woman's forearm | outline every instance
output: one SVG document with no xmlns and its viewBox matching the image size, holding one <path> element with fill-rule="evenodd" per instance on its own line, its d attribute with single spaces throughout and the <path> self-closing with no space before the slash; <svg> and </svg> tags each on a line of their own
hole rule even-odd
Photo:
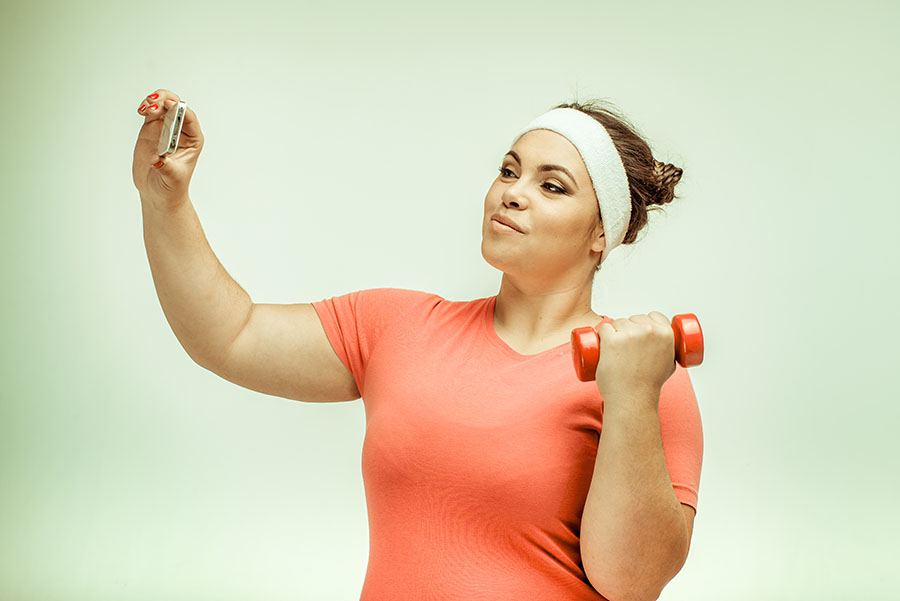
<svg viewBox="0 0 900 601">
<path fill-rule="evenodd" d="M 157 207 L 142 198 L 143 229 L 145 243 L 153 280 L 164 314 L 178 340 L 191 358 L 204 367 L 219 363 L 225 351 L 246 322 L 253 303 L 246 291 L 232 278 L 221 264 L 211 248 L 190 199 L 170 208 Z"/>
<path fill-rule="evenodd" d="M 656 599 L 663 588 L 681 568 L 686 558 L 689 541 L 684 512 L 671 484 L 662 447 L 658 413 L 658 392 L 656 402 L 648 402 L 649 391 L 635 391 L 604 400 L 603 422 L 591 485 L 586 499 L 581 528 L 581 551 L 585 572 L 595 589 L 612 601 L 639 601 Z"/>
</svg>

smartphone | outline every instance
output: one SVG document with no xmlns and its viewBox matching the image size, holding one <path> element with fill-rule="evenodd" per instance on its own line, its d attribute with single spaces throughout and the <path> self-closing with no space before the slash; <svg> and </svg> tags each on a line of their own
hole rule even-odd
<svg viewBox="0 0 900 601">
<path fill-rule="evenodd" d="M 161 134 L 158 145 L 158 156 L 164 156 L 172 153 L 176 150 L 182 127 L 186 110 L 186 102 L 178 100 L 176 104 L 169 108 L 165 117 Z"/>
</svg>

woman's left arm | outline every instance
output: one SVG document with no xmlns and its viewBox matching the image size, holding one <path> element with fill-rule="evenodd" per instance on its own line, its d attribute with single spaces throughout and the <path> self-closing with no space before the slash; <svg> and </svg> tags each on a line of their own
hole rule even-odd
<svg viewBox="0 0 900 601">
<path fill-rule="evenodd" d="M 645 601 L 657 599 L 663 588 L 678 572 L 685 562 L 690 544 L 694 514 L 693 507 L 681 504 L 675 494 L 667 469 L 661 438 L 657 406 L 659 391 L 636 390 L 625 397 L 604 399 L 603 423 L 591 485 L 586 499 L 581 526 L 581 551 L 584 570 L 593 587 L 610 601 Z M 647 397 L 655 394 L 656 400 Z"/>
<path fill-rule="evenodd" d="M 660 432 L 659 405 L 661 388 L 675 371 L 674 333 L 667 317 L 659 312 L 606 321 L 599 326 L 600 348 L 596 382 L 603 399 L 603 420 L 592 479 L 582 517 L 580 545 L 584 570 L 593 587 L 611 601 L 651 601 L 657 599 L 663 588 L 680 570 L 687 557 L 693 527 L 693 508 L 681 504 L 670 480 Z"/>
</svg>

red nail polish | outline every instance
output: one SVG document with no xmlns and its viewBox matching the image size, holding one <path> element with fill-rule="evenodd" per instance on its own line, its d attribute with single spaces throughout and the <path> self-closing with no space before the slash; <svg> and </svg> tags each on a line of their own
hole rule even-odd
<svg viewBox="0 0 900 601">
<path fill-rule="evenodd" d="M 158 93 L 151 94 L 148 98 L 152 100 L 158 98 Z"/>
<path fill-rule="evenodd" d="M 154 105 L 150 105 L 149 109 L 151 110 L 155 110 L 159 108 L 160 107 L 156 104 L 152 104 Z"/>
<path fill-rule="evenodd" d="M 168 98 L 167 101 L 170 102 L 175 102 L 175 99 L 173 98 Z"/>
<path fill-rule="evenodd" d="M 143 111 L 146 107 L 148 105 L 143 105 L 137 110 L 139 111 Z"/>
</svg>

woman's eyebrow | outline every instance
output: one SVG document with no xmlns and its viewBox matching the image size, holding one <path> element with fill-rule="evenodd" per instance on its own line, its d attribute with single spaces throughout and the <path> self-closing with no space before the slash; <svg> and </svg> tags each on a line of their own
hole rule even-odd
<svg viewBox="0 0 900 601">
<path fill-rule="evenodd" d="M 576 180 L 570 171 L 561 165 L 549 164 L 543 164 L 538 166 L 538 171 L 560 171 L 566 174 L 571 179 L 577 190 L 578 188 Z M 521 161 L 519 157 L 514 151 L 510 150 L 505 156 L 512 156 L 515 160 L 521 164 Z"/>
</svg>

